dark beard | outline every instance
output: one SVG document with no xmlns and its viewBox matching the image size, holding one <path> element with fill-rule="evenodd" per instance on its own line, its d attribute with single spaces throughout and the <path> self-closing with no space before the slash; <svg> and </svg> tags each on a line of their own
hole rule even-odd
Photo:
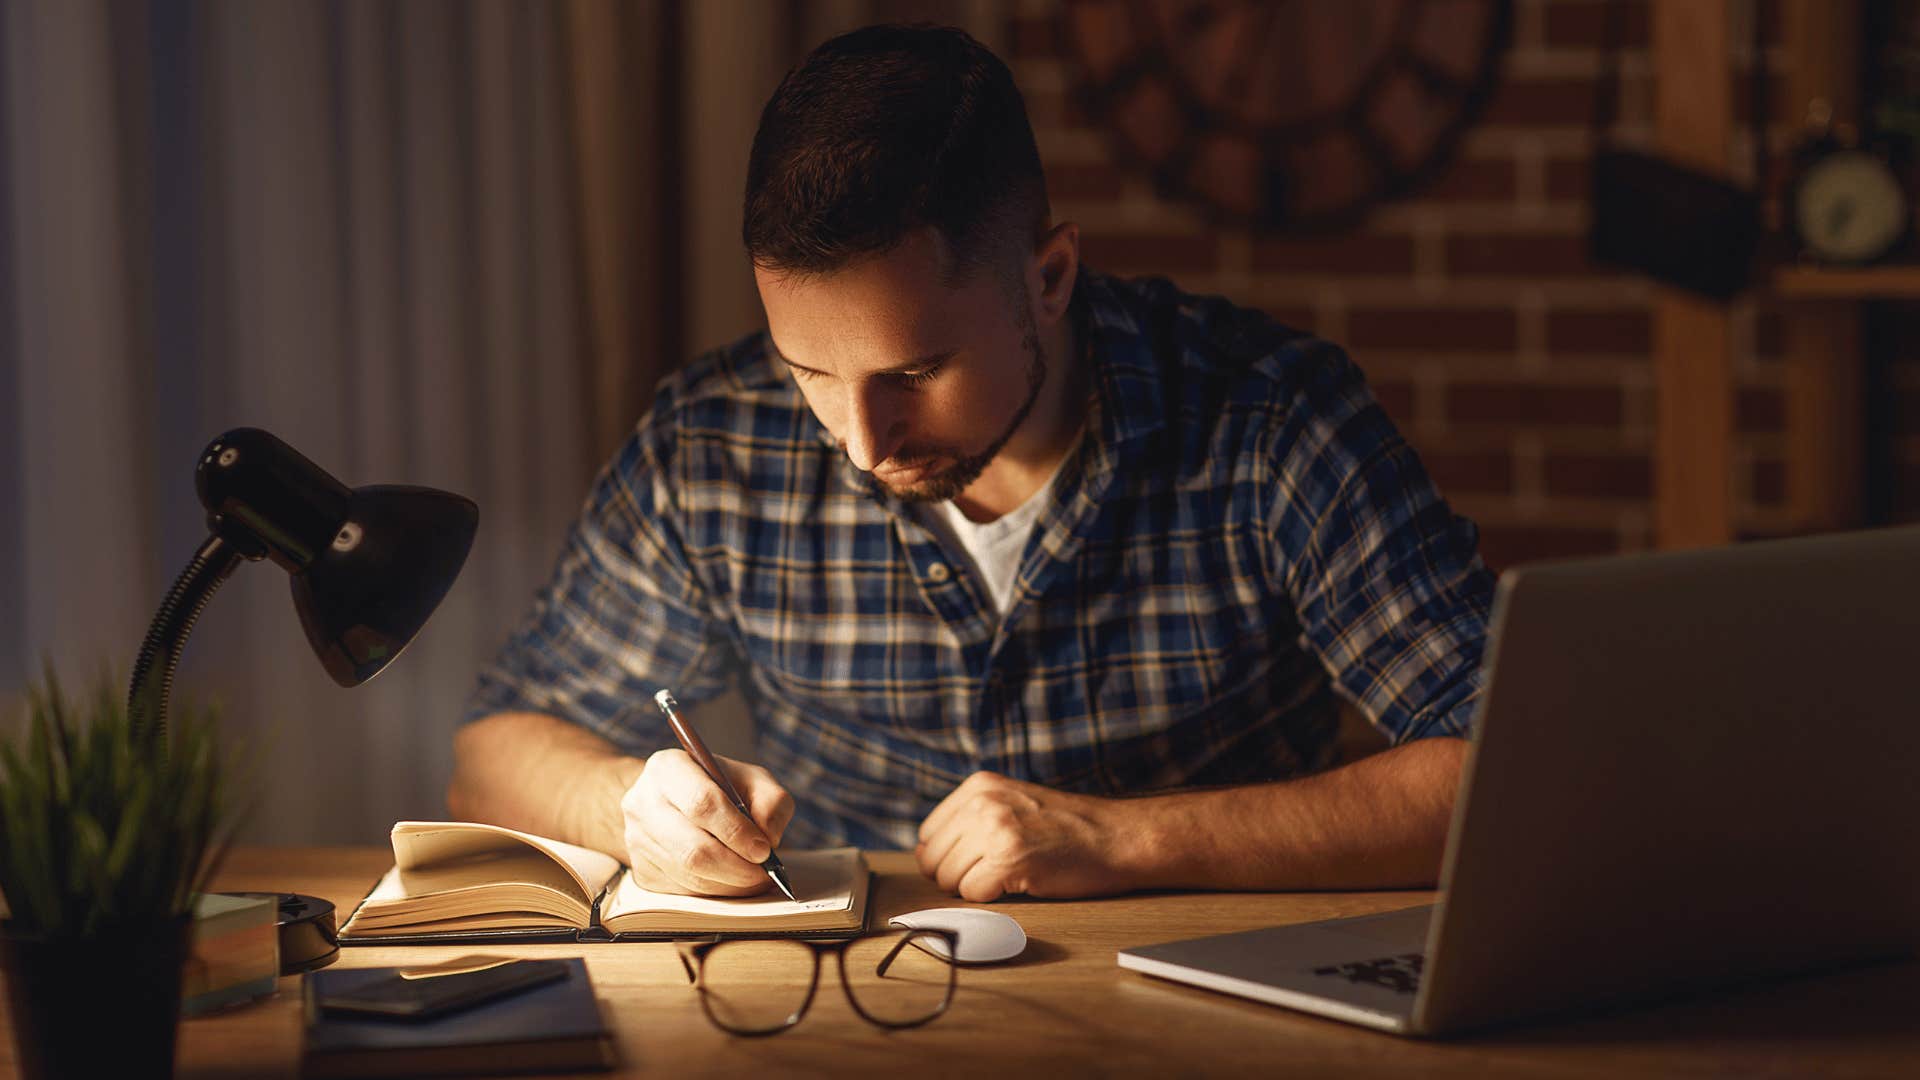
<svg viewBox="0 0 1920 1080">
<path fill-rule="evenodd" d="M 1028 395 L 1002 433 L 981 452 L 961 458 L 939 474 L 905 488 L 888 490 L 904 501 L 924 503 L 951 501 L 979 477 L 1029 416 L 1045 383 L 1048 369 L 1030 312 L 1023 320 L 1025 330 L 1022 345 L 1031 358 L 1027 371 Z M 901 464 L 911 464 L 910 458 Z"/>
</svg>

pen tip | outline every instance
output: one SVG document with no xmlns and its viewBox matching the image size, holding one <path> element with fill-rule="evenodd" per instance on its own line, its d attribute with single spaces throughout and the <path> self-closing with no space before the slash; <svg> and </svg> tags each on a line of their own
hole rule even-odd
<svg viewBox="0 0 1920 1080">
<path fill-rule="evenodd" d="M 663 709 L 672 708 L 677 707 L 677 703 L 669 689 L 660 689 L 654 697 L 656 704 Z"/>
<path fill-rule="evenodd" d="M 787 881 L 783 866 L 777 862 L 777 857 L 772 857 L 769 861 L 770 865 L 764 864 L 769 877 L 784 895 L 790 900 L 797 901 L 797 897 Z"/>
</svg>

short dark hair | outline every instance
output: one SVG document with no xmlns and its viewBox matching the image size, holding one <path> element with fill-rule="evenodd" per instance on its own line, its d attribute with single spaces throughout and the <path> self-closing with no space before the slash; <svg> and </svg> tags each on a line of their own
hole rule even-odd
<svg viewBox="0 0 1920 1080">
<path fill-rule="evenodd" d="M 1022 98 L 1005 63 L 959 28 L 918 24 L 871 26 L 827 40 L 787 74 L 765 107 L 752 145 L 744 205 L 743 240 L 754 264 L 785 273 L 818 274 L 837 270 L 862 257 L 892 249 L 911 232 L 930 226 L 943 235 L 953 256 L 949 278 L 962 279 L 986 263 L 1011 234 L 1028 235 L 1048 214 L 1041 162 Z"/>
</svg>

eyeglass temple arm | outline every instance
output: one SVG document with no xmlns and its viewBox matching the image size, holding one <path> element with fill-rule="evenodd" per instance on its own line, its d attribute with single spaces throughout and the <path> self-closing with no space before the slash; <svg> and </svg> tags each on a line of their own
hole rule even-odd
<svg viewBox="0 0 1920 1080">
<path fill-rule="evenodd" d="M 884 976 L 888 968 L 902 950 L 909 945 L 914 937 L 918 934 L 911 933 L 901 937 L 877 964 L 876 969 L 876 975 Z M 938 935 L 946 939 L 950 954 L 954 949 L 957 943 L 957 935 L 942 932 Z M 929 933 L 928 931 L 920 931 L 919 934 Z M 949 958 L 947 962 L 952 962 Z"/>
<path fill-rule="evenodd" d="M 697 985 L 699 981 L 698 970 L 694 962 L 695 958 L 703 958 L 706 952 L 722 940 L 721 935 L 715 934 L 695 940 L 676 942 L 676 951 L 689 982 Z"/>
</svg>

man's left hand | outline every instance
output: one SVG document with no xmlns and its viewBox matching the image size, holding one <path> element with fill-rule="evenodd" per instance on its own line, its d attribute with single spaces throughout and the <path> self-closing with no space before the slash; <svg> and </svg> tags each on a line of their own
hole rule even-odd
<svg viewBox="0 0 1920 1080">
<path fill-rule="evenodd" d="M 1136 887 L 1126 870 L 1128 845 L 1139 842 L 1139 830 L 1123 825 L 1124 807 L 1147 800 L 1116 800 L 1065 792 L 983 771 L 970 775 L 928 815 L 920 828 L 916 855 L 920 869 L 943 889 L 970 901 L 987 902 L 1011 893 L 1062 899 L 1110 894 Z"/>
</svg>

